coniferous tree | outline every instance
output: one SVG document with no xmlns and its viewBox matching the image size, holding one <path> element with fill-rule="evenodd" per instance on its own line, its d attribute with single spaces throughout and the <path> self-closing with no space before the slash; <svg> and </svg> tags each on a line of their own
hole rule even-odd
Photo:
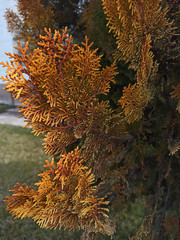
<svg viewBox="0 0 180 240">
<path fill-rule="evenodd" d="M 11 9 L 7 9 L 5 13 L 5 17 L 8 25 L 8 29 L 12 34 L 15 40 L 21 40 L 25 42 L 29 42 L 29 46 L 33 49 L 37 47 L 37 44 L 39 40 L 39 35 L 45 34 L 44 28 L 51 28 L 52 31 L 57 30 L 62 30 L 67 26 L 69 32 L 73 33 L 74 38 L 78 39 L 78 34 L 80 34 L 80 27 L 78 27 L 78 20 L 83 11 L 84 1 L 80 0 L 46 0 L 17 0 L 16 8 L 17 6 L 17 12 Z"/>
<path fill-rule="evenodd" d="M 35 0 L 31 1 L 25 0 L 18 0 L 17 3 L 17 12 L 15 12 L 11 9 L 7 9 L 5 13 L 5 17 L 7 22 L 9 32 L 11 32 L 15 40 L 21 40 L 25 42 L 29 42 L 31 48 L 33 48 L 37 47 L 37 43 L 39 40 L 39 36 L 40 34 L 44 34 L 44 28 L 47 27 L 53 29 L 51 30 L 55 29 L 55 22 L 53 18 L 53 12 L 50 6 L 44 7 L 40 0 Z"/>
<path fill-rule="evenodd" d="M 101 58 L 88 42 L 87 37 L 82 45 L 77 45 L 72 42 L 72 37 L 67 34 L 67 28 L 62 33 L 46 31 L 46 35 L 40 37 L 39 47 L 28 55 L 28 44 L 23 48 L 20 43 L 18 49 L 21 54 L 8 54 L 11 59 L 11 63 L 1 63 L 7 70 L 7 76 L 2 78 L 6 83 L 6 88 L 16 98 L 20 98 L 21 106 L 20 111 L 35 134 L 46 134 L 44 147 L 48 154 L 61 154 L 60 160 L 55 164 L 47 162 L 46 169 L 41 175 L 42 180 L 37 184 L 38 190 L 18 184 L 6 201 L 8 210 L 16 217 L 29 217 L 35 220 L 41 227 L 54 228 L 63 226 L 70 229 L 79 228 L 85 229 L 84 239 L 88 239 L 94 233 L 100 232 L 111 236 L 115 230 L 114 223 L 107 215 L 107 211 L 115 206 L 121 212 L 121 203 L 126 203 L 128 198 L 143 198 L 146 209 L 146 215 L 136 235 L 129 239 L 152 239 L 163 240 L 171 231 L 172 222 L 177 226 L 174 231 L 175 237 L 179 239 L 179 208 L 180 190 L 179 155 L 180 141 L 178 136 L 180 89 L 178 82 L 178 64 L 179 49 L 177 32 L 178 17 L 176 9 L 177 1 L 149 0 L 117 0 L 103 0 L 103 5 L 107 18 L 109 27 L 115 36 L 117 44 L 117 50 L 115 54 L 115 61 L 125 61 L 134 73 L 134 81 L 128 81 L 123 90 L 119 92 L 113 107 L 105 98 L 115 83 L 116 76 L 119 70 L 113 62 L 110 67 L 102 68 L 100 62 Z"/>
</svg>

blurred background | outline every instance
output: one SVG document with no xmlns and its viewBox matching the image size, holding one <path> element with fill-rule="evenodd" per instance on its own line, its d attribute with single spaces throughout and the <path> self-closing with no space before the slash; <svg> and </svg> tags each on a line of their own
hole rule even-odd
<svg viewBox="0 0 180 240">
<path fill-rule="evenodd" d="M 16 2 L 13 0 L 0 0 L 0 43 L 0 61 L 8 61 L 8 57 L 6 56 L 5 52 L 14 52 L 13 46 L 16 44 L 16 41 L 14 41 L 11 33 L 9 32 L 8 31 L 7 24 L 4 15 L 7 8 L 10 8 L 16 11 L 16 6 L 15 8 Z M 4 84 L 1 79 L 0 82 L 0 103 L 13 105 L 16 104 L 17 104 L 11 97 L 10 93 L 7 93 L 4 89 L 3 91 L 4 85 Z M 5 69 L 2 68 L 2 66 L 0 66 L 0 76 L 5 76 Z"/>
</svg>

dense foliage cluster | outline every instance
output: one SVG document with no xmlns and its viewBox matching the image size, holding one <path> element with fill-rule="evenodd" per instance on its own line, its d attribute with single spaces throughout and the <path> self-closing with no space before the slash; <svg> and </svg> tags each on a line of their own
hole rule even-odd
<svg viewBox="0 0 180 240">
<path fill-rule="evenodd" d="M 38 184 L 38 191 L 18 184 L 6 201 L 8 210 L 16 217 L 32 217 L 40 226 L 51 228 L 63 226 L 70 229 L 77 227 L 85 228 L 84 240 L 90 238 L 92 232 L 99 232 L 109 235 L 113 235 L 115 231 L 114 222 L 104 213 L 109 209 L 115 208 L 121 211 L 121 203 L 126 203 L 127 199 L 139 198 L 143 199 L 146 210 L 145 217 L 136 235 L 130 239 L 146 239 L 161 240 L 173 232 L 175 238 L 179 237 L 178 217 L 180 213 L 179 208 L 180 190 L 179 156 L 180 142 L 178 134 L 179 119 L 180 86 L 178 82 L 178 59 L 179 55 L 178 28 L 179 19 L 176 9 L 178 5 L 177 1 L 151 0 L 103 0 L 102 5 L 107 16 L 108 26 L 116 38 L 117 48 L 114 56 L 115 62 L 108 56 L 108 61 L 112 61 L 111 65 L 103 68 L 100 63 L 102 56 L 98 56 L 98 49 L 93 50 L 93 45 L 88 43 L 87 36 L 82 44 L 75 44 L 65 27 L 61 34 L 57 31 L 45 30 L 46 34 L 41 36 L 38 43 L 39 47 L 28 54 L 28 44 L 23 48 L 20 43 L 16 48 L 20 53 L 8 54 L 11 62 L 1 63 L 7 70 L 6 77 L 1 77 L 6 83 L 6 90 L 21 102 L 20 111 L 36 135 L 45 134 L 44 144 L 46 153 L 51 154 L 60 154 L 60 159 L 54 167 L 53 162 L 47 164 L 48 170 L 39 175 L 43 178 Z M 97 6 L 100 12 L 99 1 L 91 0 L 82 19 L 93 24 L 93 12 L 90 6 Z M 123 65 L 121 61 L 125 61 L 134 77 L 124 82 L 119 73 Z M 123 84 L 116 91 L 115 87 L 122 80 Z M 176 223 L 175 231 L 171 231 L 172 222 Z M 88 29 L 91 34 L 95 26 L 91 25 Z M 114 44 L 109 47 L 105 47 L 107 54 Z"/>
<path fill-rule="evenodd" d="M 22 48 L 21 43 L 17 48 L 22 54 L 13 54 L 9 53 L 10 58 L 12 59 L 11 63 L 2 64 L 9 69 L 6 78 L 8 83 L 7 90 L 12 92 L 13 97 L 20 98 L 21 105 L 20 110 L 27 120 L 27 126 L 31 125 L 35 134 L 43 134 L 47 133 L 45 147 L 47 154 L 56 154 L 61 152 L 65 152 L 65 147 L 93 131 L 98 131 L 98 128 L 103 128 L 104 121 L 111 112 L 108 108 L 108 103 L 104 101 L 99 102 L 97 95 L 108 93 L 109 88 L 115 74 L 114 69 L 114 64 L 104 69 L 100 69 L 100 56 L 95 55 L 97 50 L 89 50 L 92 44 L 88 45 L 88 40 L 80 46 L 71 43 L 71 36 L 67 35 L 67 29 L 65 29 L 62 35 L 56 31 L 52 39 L 50 30 L 46 36 L 41 36 L 41 40 L 39 44 L 42 47 L 34 50 L 32 54 L 27 55 L 28 45 Z"/>
<path fill-rule="evenodd" d="M 112 236 L 113 230 L 110 224 L 111 223 L 106 215 L 108 202 L 101 198 L 96 197 L 96 186 L 93 186 L 95 178 L 88 167 L 82 165 L 83 161 L 78 150 L 76 148 L 75 151 L 61 156 L 60 160 L 57 163 L 55 168 L 53 158 L 50 164 L 47 159 L 47 165 L 43 165 L 47 170 L 38 175 L 43 179 L 34 185 L 38 186 L 37 192 L 30 187 L 26 187 L 17 183 L 14 190 L 11 190 L 13 195 L 6 200 L 7 204 L 7 210 L 10 210 L 13 216 L 21 219 L 26 217 L 33 218 L 41 228 L 58 228 L 63 227 L 68 229 L 83 228 L 87 228 L 91 231 L 96 232 L 102 232 Z"/>
</svg>

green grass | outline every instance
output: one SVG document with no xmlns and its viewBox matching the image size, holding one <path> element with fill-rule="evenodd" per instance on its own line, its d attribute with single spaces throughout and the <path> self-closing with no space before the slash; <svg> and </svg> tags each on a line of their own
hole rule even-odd
<svg viewBox="0 0 180 240">
<path fill-rule="evenodd" d="M 38 179 L 37 173 L 42 173 L 44 161 L 50 157 L 45 156 L 42 145 L 42 138 L 33 136 L 30 129 L 24 129 L 20 127 L 16 127 L 7 125 L 0 125 L 0 240 L 73 240 L 79 240 L 80 238 L 81 232 L 72 232 L 60 230 L 40 229 L 31 219 L 14 219 L 6 210 L 3 200 L 10 194 L 8 190 L 13 188 L 17 181 L 18 182 L 33 186 Z M 117 205 L 117 211 L 115 208 L 112 213 L 115 217 L 117 223 L 116 232 L 112 240 L 128 240 L 130 236 L 134 235 L 143 220 L 144 209 L 140 200 L 132 202 L 130 202 L 125 206 L 123 203 L 122 207 Z M 99 240 L 111 239 L 101 234 L 96 238 Z M 118 209 L 122 209 L 120 213 Z"/>
<path fill-rule="evenodd" d="M 11 108 L 15 108 L 15 106 L 3 104 L 0 104 L 0 113 L 2 113 Z"/>
</svg>

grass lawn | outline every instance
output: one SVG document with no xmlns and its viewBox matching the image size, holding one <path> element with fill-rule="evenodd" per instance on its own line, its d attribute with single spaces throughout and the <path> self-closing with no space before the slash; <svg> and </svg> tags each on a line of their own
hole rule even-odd
<svg viewBox="0 0 180 240">
<path fill-rule="evenodd" d="M 60 230 L 40 229 L 32 220 L 28 219 L 19 220 L 19 219 L 14 220 L 6 210 L 4 200 L 6 196 L 10 194 L 8 190 L 13 188 L 16 182 L 25 183 L 32 186 L 38 179 L 37 173 L 42 172 L 43 168 L 42 166 L 49 157 L 45 156 L 42 145 L 42 138 L 33 136 L 29 129 L 24 129 L 20 127 L 16 127 L 7 125 L 0 125 L 0 240 L 72 240 L 79 240 L 81 233 L 79 232 L 71 232 Z M 117 230 L 113 240 L 128 240 L 128 236 L 133 235 L 137 230 L 142 221 L 144 210 L 140 201 L 135 201 L 134 203 L 130 203 L 127 208 L 122 210 L 121 213 L 116 214 Z M 100 240 L 111 239 L 102 235 L 101 235 L 97 238 Z"/>
<path fill-rule="evenodd" d="M 11 108 L 15 108 L 15 106 L 3 104 L 0 104 L 0 113 L 2 113 Z"/>
</svg>

